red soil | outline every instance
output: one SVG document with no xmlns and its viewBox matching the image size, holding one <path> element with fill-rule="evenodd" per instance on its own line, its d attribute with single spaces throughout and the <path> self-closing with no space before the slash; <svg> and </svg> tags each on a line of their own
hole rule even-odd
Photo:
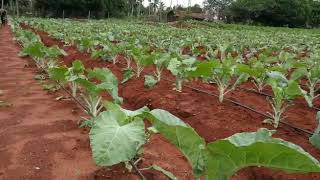
<svg viewBox="0 0 320 180">
<path fill-rule="evenodd" d="M 182 94 L 172 90 L 173 84 L 167 81 L 162 81 L 152 89 L 145 89 L 142 78 L 139 79 L 133 79 L 119 87 L 120 94 L 124 99 L 124 107 L 131 109 L 137 109 L 147 104 L 151 108 L 159 108 L 167 110 L 183 119 L 187 123 L 189 124 L 208 142 L 227 137 L 239 132 L 255 131 L 262 127 L 273 128 L 262 123 L 264 117 L 235 105 L 227 102 L 223 103 L 219 103 L 217 98 L 196 92 L 184 87 Z M 159 135 L 152 137 L 145 150 L 141 167 L 154 163 L 174 173 L 180 179 L 192 179 L 191 173 L 191 169 L 186 160 L 174 147 L 167 142 Z M 47 33 L 39 31 L 34 31 L 39 34 L 42 40 L 47 46 L 58 45 L 66 51 L 69 55 L 60 59 L 64 64 L 70 64 L 74 59 L 81 59 L 87 68 L 100 67 L 109 67 L 121 81 L 122 77 L 121 71 L 123 66 L 119 64 L 115 65 L 99 60 L 92 60 L 89 54 L 81 53 L 74 47 L 64 47 L 59 40 L 49 37 Z M 287 174 L 283 172 L 269 170 L 265 168 L 253 168 L 249 167 L 237 173 L 232 179 L 297 179 L 301 180 L 310 179 L 320 179 L 320 174 Z M 294 105 L 289 109 L 287 121 L 297 126 L 312 130 L 316 127 L 315 116 L 316 112 L 312 109 L 306 108 L 306 104 L 301 100 L 297 100 Z M 320 152 L 310 144 L 307 137 L 285 126 L 280 126 L 275 136 L 292 142 L 301 146 L 318 159 L 320 159 Z M 253 107 L 263 112 L 271 110 L 265 98 L 256 94 L 242 91 L 236 91 L 229 94 L 230 97 Z M 192 81 L 187 84 L 199 88 L 216 93 L 216 87 L 198 81 Z M 173 79 L 169 72 L 165 72 L 163 76 L 169 79 Z M 158 174 L 151 174 L 152 179 L 160 179 Z M 145 73 L 151 72 L 152 68 L 146 68 Z"/>
</svg>

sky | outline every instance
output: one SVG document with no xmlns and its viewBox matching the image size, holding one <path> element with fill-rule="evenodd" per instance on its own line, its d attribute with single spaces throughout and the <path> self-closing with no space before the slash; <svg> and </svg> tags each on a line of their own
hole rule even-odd
<svg viewBox="0 0 320 180">
<path fill-rule="evenodd" d="M 178 1 L 178 4 L 186 7 L 187 5 L 188 7 L 188 0 L 172 0 L 172 6 L 175 6 L 177 3 Z M 202 6 L 204 0 L 191 0 L 191 5 L 198 4 Z M 167 8 L 168 7 L 170 6 L 171 0 L 162 0 L 162 2 L 164 2 Z M 144 5 L 147 6 L 148 4 L 148 0 L 144 0 Z"/>
</svg>

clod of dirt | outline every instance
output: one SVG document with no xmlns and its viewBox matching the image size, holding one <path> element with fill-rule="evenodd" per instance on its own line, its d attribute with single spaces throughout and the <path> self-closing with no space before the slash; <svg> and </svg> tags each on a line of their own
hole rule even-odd
<svg viewBox="0 0 320 180">
<path fill-rule="evenodd" d="M 0 107 L 11 107 L 13 105 L 9 103 L 4 101 L 0 101 Z"/>
</svg>

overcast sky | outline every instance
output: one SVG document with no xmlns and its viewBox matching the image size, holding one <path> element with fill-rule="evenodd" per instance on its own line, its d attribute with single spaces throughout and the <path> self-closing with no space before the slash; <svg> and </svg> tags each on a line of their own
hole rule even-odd
<svg viewBox="0 0 320 180">
<path fill-rule="evenodd" d="M 172 7 L 173 5 L 174 7 L 177 3 L 177 1 L 179 5 L 188 6 L 188 0 L 172 0 Z M 198 4 L 202 6 L 204 0 L 191 0 L 191 4 L 194 5 L 194 4 Z M 167 8 L 168 6 L 169 8 L 171 1 L 171 0 L 162 0 L 162 2 L 164 2 Z M 148 0 L 144 0 L 144 5 L 148 6 L 146 5 L 148 5 Z"/>
</svg>

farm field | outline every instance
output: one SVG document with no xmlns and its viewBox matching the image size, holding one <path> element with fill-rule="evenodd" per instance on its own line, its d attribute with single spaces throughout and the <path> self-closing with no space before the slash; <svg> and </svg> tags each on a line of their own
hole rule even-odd
<svg viewBox="0 0 320 180">
<path fill-rule="evenodd" d="M 41 105 L 51 107 L 50 98 L 58 105 L 56 114 L 60 115 L 59 108 L 70 119 L 68 123 L 72 128 L 63 133 L 81 134 L 81 152 L 86 159 L 78 156 L 79 152 L 74 152 L 70 162 L 92 161 L 73 166 L 79 178 L 108 179 L 139 179 L 143 176 L 147 179 L 174 179 L 173 175 L 180 179 L 193 179 L 204 175 L 208 179 L 295 179 L 320 179 L 320 166 L 316 159 L 320 158 L 320 151 L 316 148 L 320 132 L 314 133 L 318 126 L 317 116 L 320 106 L 319 90 L 320 86 L 320 30 L 314 30 L 259 27 L 196 22 L 192 21 L 184 24 L 157 24 L 138 21 L 132 22 L 121 20 L 100 20 L 82 21 L 30 18 L 11 19 L 11 30 L 21 47 L 20 56 L 26 57 L 25 62 L 35 62 L 27 77 L 31 81 L 31 73 L 37 73 L 36 77 L 50 93 L 46 96 L 48 103 Z M 45 172 L 34 170 L 25 175 L 32 178 L 35 174 L 57 178 L 54 173 L 64 168 L 62 159 L 52 158 L 51 163 L 56 164 Z M 273 136 L 295 144 L 301 147 L 315 159 L 295 146 L 271 140 L 266 130 L 261 127 L 276 131 Z M 258 132 L 257 134 L 240 134 L 233 136 L 239 147 L 230 148 L 234 142 L 230 139 L 222 140 L 237 133 Z M 289 174 L 278 169 L 296 172 L 315 172 Z M 17 57 L 10 63 L 24 62 Z M 65 176 L 72 178 L 75 174 L 66 172 Z M 122 162 L 133 170 L 129 173 Z M 1 109 L 5 114 L 11 106 Z M 59 135 L 48 137 L 57 140 Z M 10 33 L 8 27 L 2 31 Z M 62 99 L 68 99 L 68 106 Z M 76 129 L 78 122 L 82 129 Z M 64 149 L 56 150 L 64 154 Z M 92 152 L 93 158 L 87 161 Z M 113 100 L 114 104 L 104 102 Z M 1 54 L 4 58 L 9 55 Z M 143 169 L 138 172 L 135 168 Z M 152 169 L 146 168 L 155 165 Z M 5 148 L 10 147 L 4 143 Z M 77 114 L 72 113 L 76 109 Z"/>
</svg>

